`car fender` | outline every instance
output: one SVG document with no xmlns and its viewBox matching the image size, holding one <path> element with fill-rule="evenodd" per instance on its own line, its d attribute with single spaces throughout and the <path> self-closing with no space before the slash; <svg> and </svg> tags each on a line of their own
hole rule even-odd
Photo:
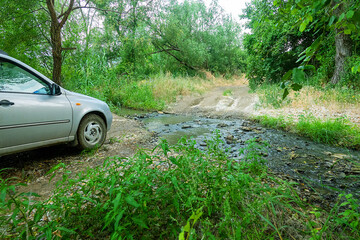
<svg viewBox="0 0 360 240">
<path fill-rule="evenodd" d="M 62 92 L 65 94 L 69 101 L 73 110 L 72 129 L 70 133 L 70 137 L 75 136 L 76 138 L 78 127 L 82 119 L 88 114 L 93 113 L 98 115 L 102 117 L 107 127 L 107 131 L 109 131 L 111 126 L 112 120 L 112 114 L 107 104 L 100 100 L 84 95 L 66 90 L 62 88 Z"/>
</svg>

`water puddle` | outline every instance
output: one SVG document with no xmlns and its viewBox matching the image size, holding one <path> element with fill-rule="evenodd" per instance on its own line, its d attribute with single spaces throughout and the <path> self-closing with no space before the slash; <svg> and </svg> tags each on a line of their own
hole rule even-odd
<svg viewBox="0 0 360 240">
<path fill-rule="evenodd" d="M 141 119 L 147 129 L 157 134 L 160 138 L 164 138 L 171 144 L 175 144 L 182 136 L 192 137 L 196 140 L 198 149 L 206 149 L 206 139 L 210 139 L 216 129 L 220 134 L 226 146 L 230 151 L 231 157 L 240 160 L 242 156 L 239 154 L 239 150 L 245 147 L 247 140 L 254 139 L 259 142 L 265 142 L 269 145 L 266 150 L 262 154 L 267 161 L 267 165 L 271 168 L 273 172 L 289 176 L 293 179 L 309 183 L 320 192 L 323 191 L 327 194 L 334 195 L 339 191 L 350 192 L 360 197 L 360 152 L 312 142 L 308 139 L 300 137 L 296 135 L 278 130 L 264 128 L 248 121 L 241 119 L 217 119 L 194 116 L 189 116 L 153 113 L 147 115 Z"/>
</svg>

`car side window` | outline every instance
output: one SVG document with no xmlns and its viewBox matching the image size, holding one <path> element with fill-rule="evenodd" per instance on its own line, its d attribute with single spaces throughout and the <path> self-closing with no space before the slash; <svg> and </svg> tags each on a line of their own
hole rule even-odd
<svg viewBox="0 0 360 240">
<path fill-rule="evenodd" d="M 50 90 L 48 85 L 39 79 L 35 76 L 21 68 L 11 63 L 3 61 L 0 61 L 0 92 L 11 92 L 22 93 L 45 94 L 50 94 Z"/>
</svg>

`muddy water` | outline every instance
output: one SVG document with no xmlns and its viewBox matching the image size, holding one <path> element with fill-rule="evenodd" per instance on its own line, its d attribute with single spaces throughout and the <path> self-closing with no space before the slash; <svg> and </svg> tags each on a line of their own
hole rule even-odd
<svg viewBox="0 0 360 240">
<path fill-rule="evenodd" d="M 267 164 L 272 171 L 298 181 L 307 183 L 318 192 L 331 198 L 336 196 L 339 192 L 345 192 L 360 196 L 360 152 L 331 146 L 323 144 L 319 144 L 293 134 L 273 129 L 267 129 L 248 121 L 241 119 L 217 119 L 193 116 L 189 116 L 166 114 L 149 114 L 141 119 L 147 129 L 157 134 L 160 138 L 164 138 L 171 144 L 175 144 L 182 136 L 193 137 L 197 142 L 198 149 L 206 149 L 206 139 L 210 139 L 213 135 L 212 132 L 218 130 L 222 137 L 225 147 L 230 149 L 229 151 L 232 158 L 241 160 L 242 156 L 239 153 L 239 149 L 243 148 L 247 145 L 246 141 L 255 138 L 257 142 L 268 143 L 267 149 L 261 153 L 266 160 Z"/>
</svg>

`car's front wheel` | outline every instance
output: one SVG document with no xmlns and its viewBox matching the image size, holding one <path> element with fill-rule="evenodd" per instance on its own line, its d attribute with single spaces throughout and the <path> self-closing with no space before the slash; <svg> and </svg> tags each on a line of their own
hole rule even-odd
<svg viewBox="0 0 360 240">
<path fill-rule="evenodd" d="M 104 143 L 106 136 L 106 126 L 104 120 L 99 116 L 95 114 L 90 114 L 86 116 L 85 116 L 80 123 L 77 134 L 78 142 L 78 146 L 80 149 L 87 150 L 99 147 Z"/>
</svg>

